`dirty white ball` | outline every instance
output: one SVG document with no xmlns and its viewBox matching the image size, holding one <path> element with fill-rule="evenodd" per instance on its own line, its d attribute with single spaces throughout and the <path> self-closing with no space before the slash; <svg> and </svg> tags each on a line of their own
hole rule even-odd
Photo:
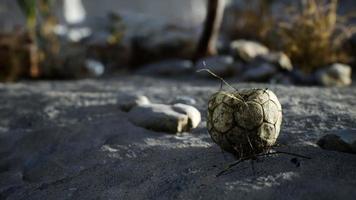
<svg viewBox="0 0 356 200">
<path fill-rule="evenodd" d="M 216 143 L 223 149 L 234 154 L 236 157 L 244 157 L 253 155 L 264 151 L 275 144 L 275 143 L 280 131 L 282 119 L 282 107 L 277 97 L 271 90 L 265 89 L 251 89 L 235 92 L 229 92 L 221 91 L 213 94 L 209 101 L 207 127 L 212 140 Z"/>
</svg>

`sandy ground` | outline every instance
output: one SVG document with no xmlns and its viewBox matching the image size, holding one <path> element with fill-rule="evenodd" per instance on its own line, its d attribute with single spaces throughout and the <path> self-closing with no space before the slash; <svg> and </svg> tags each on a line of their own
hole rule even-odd
<svg viewBox="0 0 356 200">
<path fill-rule="evenodd" d="M 356 199 L 356 155 L 323 150 L 315 144 L 319 137 L 336 130 L 356 128 L 356 86 L 345 88 L 291 87 L 276 85 L 234 84 L 239 88 L 257 87 L 270 88 L 277 94 L 283 107 L 283 125 L 278 142 L 283 146 L 278 149 L 310 156 L 311 160 L 298 159 L 302 164 L 298 167 L 290 161 L 292 157 L 284 155 L 275 155 L 252 162 L 245 162 L 232 169 L 229 173 L 220 177 L 214 176 L 235 159 L 232 156 L 221 151 L 208 136 L 205 123 L 208 97 L 220 87 L 216 81 L 189 80 L 175 81 L 164 79 L 141 77 L 120 77 L 108 80 L 88 80 L 61 82 L 23 82 L 15 84 L 0 84 L 0 199 L 284 199 Z M 153 102 L 166 103 L 178 95 L 189 95 L 197 100 L 197 108 L 203 113 L 203 120 L 199 127 L 191 133 L 185 133 L 180 136 L 154 132 L 135 126 L 127 120 L 127 113 L 121 112 L 116 105 L 116 95 L 127 93 L 135 93 L 147 95 Z"/>
</svg>

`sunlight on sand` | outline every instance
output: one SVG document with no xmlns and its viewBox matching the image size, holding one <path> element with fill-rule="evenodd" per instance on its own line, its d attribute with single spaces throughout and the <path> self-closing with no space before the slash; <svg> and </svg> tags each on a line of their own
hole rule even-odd
<svg viewBox="0 0 356 200">
<path fill-rule="evenodd" d="M 159 137 L 161 138 L 146 138 L 144 141 L 147 146 L 161 146 L 165 148 L 174 149 L 189 148 L 193 147 L 204 148 L 208 148 L 212 146 L 212 143 L 207 142 L 202 139 L 209 137 L 208 136 L 200 135 L 194 136 L 196 135 L 190 135 L 186 133 L 185 135 L 184 133 L 180 136 L 170 136 L 170 135 Z"/>
</svg>

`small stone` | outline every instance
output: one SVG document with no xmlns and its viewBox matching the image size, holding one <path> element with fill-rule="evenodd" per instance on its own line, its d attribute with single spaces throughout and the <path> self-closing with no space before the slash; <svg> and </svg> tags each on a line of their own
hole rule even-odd
<svg viewBox="0 0 356 200">
<path fill-rule="evenodd" d="M 234 74 L 234 61 L 233 57 L 229 56 L 215 56 L 211 57 L 203 58 L 197 62 L 196 67 L 197 70 L 205 69 L 209 69 L 210 70 L 216 74 L 222 77 L 226 77 L 231 76 Z M 211 77 L 211 74 L 202 72 L 198 74 L 204 77 Z"/>
<path fill-rule="evenodd" d="M 180 104 L 174 104 L 173 106 L 173 110 L 175 110 L 177 112 L 184 114 L 188 116 L 189 124 L 189 129 L 194 128 L 196 128 L 199 124 L 201 120 L 201 114 L 196 108 L 192 106 L 179 103 Z"/>
<path fill-rule="evenodd" d="M 180 103 L 190 105 L 194 105 L 196 104 L 196 100 L 194 98 L 187 96 L 178 96 L 170 103 L 173 104 L 171 105 Z"/>
<path fill-rule="evenodd" d="M 235 40 L 237 41 L 233 41 L 230 45 L 230 53 L 237 59 L 241 59 L 242 61 L 249 62 L 251 61 L 258 56 L 268 54 L 269 51 L 268 48 L 261 44 L 253 41 L 243 40 Z"/>
<path fill-rule="evenodd" d="M 89 38 L 92 33 L 92 32 L 91 28 L 87 27 L 72 27 L 74 28 L 70 28 L 66 34 L 67 38 L 70 42 L 79 42 Z"/>
<path fill-rule="evenodd" d="M 271 52 L 271 53 L 260 55 L 256 57 L 254 62 L 262 63 L 266 62 L 276 66 L 280 69 L 284 71 L 291 71 L 293 70 L 293 66 L 291 61 L 290 59 L 285 53 L 281 52 Z"/>
<path fill-rule="evenodd" d="M 168 105 L 160 104 L 152 104 L 148 105 L 140 105 L 133 108 L 129 113 L 129 120 L 134 124 L 141 127 L 151 130 L 159 132 L 177 133 L 189 130 L 189 119 L 187 115 L 178 112 L 174 110 L 172 106 Z"/>
<path fill-rule="evenodd" d="M 142 69 L 138 71 L 138 73 L 143 74 L 149 74 L 165 76 L 172 76 L 186 74 L 192 71 L 193 69 L 193 64 L 190 60 L 178 59 L 170 59 L 172 60 L 167 60 L 150 64 L 142 66 Z"/>
<path fill-rule="evenodd" d="M 131 110 L 133 107 L 141 105 L 146 105 L 150 104 L 150 103 L 149 99 L 145 96 L 139 95 L 126 95 L 120 94 L 117 99 L 117 104 L 118 104 L 120 109 L 123 111 L 127 112 Z"/>
<path fill-rule="evenodd" d="M 256 67 L 252 66 L 243 74 L 242 79 L 245 81 L 251 81 L 262 82 L 267 81 L 277 73 L 277 71 L 276 67 L 268 63 L 264 63 Z"/>
<path fill-rule="evenodd" d="M 341 152 L 352 153 L 356 154 L 356 129 L 352 129 L 350 130 L 343 130 L 330 134 L 328 134 L 322 137 L 317 143 L 321 148 L 328 150 L 339 151 Z"/>
<path fill-rule="evenodd" d="M 318 83 L 324 86 L 335 86 L 339 87 L 351 85 L 352 81 L 351 76 L 351 67 L 347 65 L 338 63 L 335 63 L 328 67 L 323 69 L 318 70 L 316 73 L 316 78 Z"/>
<path fill-rule="evenodd" d="M 98 77 L 104 74 L 105 68 L 103 64 L 99 61 L 92 59 L 86 59 L 85 64 L 85 69 L 87 72 L 88 76 L 93 77 Z"/>
</svg>

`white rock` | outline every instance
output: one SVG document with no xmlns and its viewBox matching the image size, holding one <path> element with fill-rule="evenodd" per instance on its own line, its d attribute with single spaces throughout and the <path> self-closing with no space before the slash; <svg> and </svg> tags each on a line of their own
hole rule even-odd
<svg viewBox="0 0 356 200">
<path fill-rule="evenodd" d="M 277 73 L 277 71 L 276 67 L 268 63 L 262 63 L 262 64 L 256 67 L 254 66 L 250 66 L 250 68 L 243 74 L 242 79 L 245 81 L 256 81 L 258 82 L 267 81 Z"/>
<path fill-rule="evenodd" d="M 141 105 L 146 105 L 150 104 L 150 100 L 145 96 L 141 95 L 134 95 L 120 94 L 117 99 L 117 103 L 120 109 L 126 112 L 130 111 L 133 107 Z"/>
<path fill-rule="evenodd" d="M 201 115 L 199 111 L 194 107 L 192 106 L 179 103 L 180 104 L 174 104 L 173 106 L 173 110 L 180 113 L 185 114 L 188 116 L 189 124 L 189 128 L 196 128 L 199 124 L 201 120 Z"/>
<path fill-rule="evenodd" d="M 177 133 L 189 130 L 189 120 L 187 115 L 178 112 L 173 109 L 171 105 L 157 104 L 152 104 L 148 105 L 140 105 L 133 108 L 129 113 L 129 120 L 136 125 L 144 128 L 159 132 Z"/>
<path fill-rule="evenodd" d="M 182 103 L 180 104 L 192 105 L 192 106 L 196 104 L 196 100 L 193 98 L 189 96 L 178 96 L 171 102 L 172 106 L 174 104 Z"/>
<path fill-rule="evenodd" d="M 259 43 L 253 41 L 243 40 L 235 40 L 237 41 L 233 41 L 230 45 L 230 52 L 235 58 L 240 59 L 246 62 L 250 62 L 251 61 L 258 56 L 268 54 L 269 51 L 267 47 Z"/>
<path fill-rule="evenodd" d="M 344 64 L 336 63 L 324 69 L 321 69 L 316 72 L 316 78 L 319 84 L 323 85 L 324 86 L 338 86 L 338 87 L 351 85 L 352 81 L 351 77 L 352 71 L 350 66 Z"/>
<path fill-rule="evenodd" d="M 103 64 L 99 61 L 92 59 L 86 59 L 85 64 L 85 68 L 90 76 L 95 77 L 96 77 L 100 76 L 104 74 L 105 68 Z"/>
<path fill-rule="evenodd" d="M 272 52 L 270 53 L 261 55 L 256 57 L 255 60 L 257 62 L 266 62 L 274 65 L 278 67 L 282 70 L 288 71 L 292 71 L 293 70 L 293 66 L 291 61 L 289 57 L 284 53 L 282 52 Z"/>
</svg>

